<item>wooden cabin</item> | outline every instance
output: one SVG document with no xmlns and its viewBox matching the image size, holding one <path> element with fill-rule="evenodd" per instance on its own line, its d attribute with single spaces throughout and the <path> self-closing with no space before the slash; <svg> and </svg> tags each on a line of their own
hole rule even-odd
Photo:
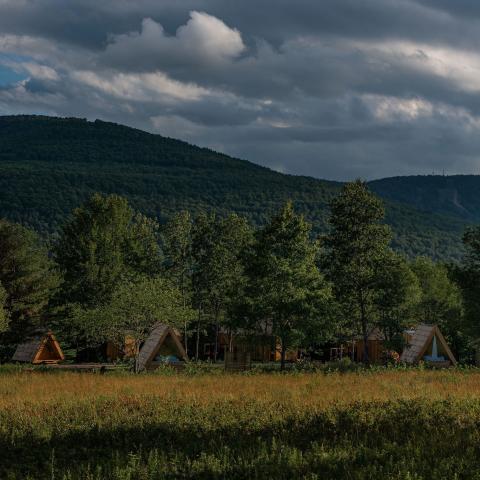
<svg viewBox="0 0 480 480">
<path fill-rule="evenodd" d="M 159 322 L 153 329 L 151 333 L 140 349 L 138 362 L 139 370 L 153 370 L 163 364 L 177 364 L 183 361 L 187 360 L 187 355 L 181 342 L 179 333 L 173 328 Z"/>
<path fill-rule="evenodd" d="M 432 366 L 442 368 L 457 364 L 456 360 L 440 330 L 437 325 L 420 324 L 415 330 L 411 339 L 407 344 L 402 353 L 400 360 L 409 364 L 416 364 L 423 361 Z"/>
<path fill-rule="evenodd" d="M 383 356 L 385 349 L 383 344 L 385 340 L 383 332 L 377 327 L 372 330 L 368 336 L 367 343 L 367 347 L 369 362 L 374 363 L 381 363 L 383 360 Z M 353 346 L 354 350 L 354 355 L 355 361 L 359 362 L 363 361 L 364 345 L 364 339 L 360 337 L 357 337 L 354 342 Z"/>
<path fill-rule="evenodd" d="M 35 332 L 25 343 L 18 345 L 11 361 L 35 364 L 54 364 L 64 360 L 64 355 L 58 342 L 51 331 Z"/>
<path fill-rule="evenodd" d="M 127 337 L 123 345 L 119 345 L 113 342 L 109 341 L 102 345 L 102 352 L 104 356 L 108 362 L 114 362 L 120 360 L 124 358 L 130 358 L 135 356 L 135 343 L 134 339 Z"/>
<path fill-rule="evenodd" d="M 281 344 L 278 338 L 267 334 L 252 335 L 230 334 L 222 331 L 218 333 L 217 360 L 224 360 L 228 353 L 248 352 L 251 362 L 275 362 L 281 360 Z M 201 340 L 201 349 L 203 360 L 214 360 L 215 344 L 215 336 L 214 333 Z M 290 362 L 298 360 L 298 352 L 295 348 L 287 351 L 286 360 Z M 192 345 L 192 351 L 194 351 L 194 346 Z"/>
<path fill-rule="evenodd" d="M 354 361 L 359 362 L 363 362 L 364 344 L 364 339 L 360 336 L 356 336 L 351 341 L 347 341 L 330 349 L 330 361 L 339 360 L 345 357 L 347 357 Z M 374 363 L 381 363 L 383 360 L 383 356 L 385 349 L 383 344 L 385 340 L 385 337 L 382 331 L 378 327 L 374 327 L 368 336 L 367 343 L 369 362 Z"/>
</svg>

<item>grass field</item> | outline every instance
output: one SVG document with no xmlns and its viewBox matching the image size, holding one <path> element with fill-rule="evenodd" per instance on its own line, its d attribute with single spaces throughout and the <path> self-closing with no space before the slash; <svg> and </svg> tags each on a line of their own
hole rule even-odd
<svg viewBox="0 0 480 480">
<path fill-rule="evenodd" d="M 0 479 L 90 479 L 252 478 L 361 479 L 377 478 L 416 479 L 480 478 L 480 371 L 467 371 L 389 370 L 359 373 L 226 375 L 101 375 L 60 372 L 48 373 L 8 370 L 0 371 Z"/>
</svg>

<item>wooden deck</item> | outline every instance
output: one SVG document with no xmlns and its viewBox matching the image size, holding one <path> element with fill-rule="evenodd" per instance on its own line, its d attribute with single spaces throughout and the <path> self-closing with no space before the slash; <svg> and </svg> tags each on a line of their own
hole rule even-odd
<svg viewBox="0 0 480 480">
<path fill-rule="evenodd" d="M 119 370 L 126 368 L 121 365 L 117 365 L 109 363 L 82 363 L 80 364 L 46 364 L 43 365 L 49 369 L 62 370 L 80 371 L 93 372 L 98 372 L 102 373 L 106 371 Z"/>
</svg>

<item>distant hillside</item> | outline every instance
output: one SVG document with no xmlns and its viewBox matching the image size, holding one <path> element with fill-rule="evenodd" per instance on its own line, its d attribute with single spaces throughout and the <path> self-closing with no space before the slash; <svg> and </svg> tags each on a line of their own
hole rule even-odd
<svg viewBox="0 0 480 480">
<path fill-rule="evenodd" d="M 80 119 L 65 119 L 37 116 L 0 117 L 0 215 L 32 227 L 46 235 L 56 232 L 71 210 L 81 203 L 94 192 L 115 193 L 127 196 L 135 208 L 162 221 L 179 209 L 188 209 L 195 213 L 205 209 L 213 209 L 221 214 L 234 211 L 246 216 L 255 224 L 261 224 L 288 199 L 293 200 L 297 209 L 305 214 L 314 225 L 316 232 L 326 231 L 328 211 L 327 203 L 339 192 L 339 183 L 298 176 L 285 175 L 254 164 L 182 142 L 123 126 L 100 121 L 90 122 Z M 440 214 L 421 213 L 415 208 L 401 203 L 412 203 L 402 199 L 393 198 L 387 205 L 387 221 L 395 230 L 394 246 L 410 255 L 426 254 L 435 258 L 454 259 L 461 255 L 461 233 L 471 219 L 449 211 L 439 211 Z M 379 183 L 373 182 L 373 189 L 379 188 Z"/>
<path fill-rule="evenodd" d="M 386 199 L 407 204 L 422 211 L 455 217 L 474 223 L 480 223 L 480 175 L 432 176 L 412 176 L 387 178 L 370 182 L 370 188 L 379 195 Z"/>
</svg>

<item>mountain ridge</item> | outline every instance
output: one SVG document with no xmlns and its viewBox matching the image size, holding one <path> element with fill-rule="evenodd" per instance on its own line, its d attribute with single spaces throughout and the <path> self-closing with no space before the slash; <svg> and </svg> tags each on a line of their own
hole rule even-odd
<svg viewBox="0 0 480 480">
<path fill-rule="evenodd" d="M 315 232 L 320 233 L 327 230 L 328 202 L 339 192 L 341 182 L 284 174 L 253 163 L 174 139 L 113 123 L 99 120 L 23 115 L 19 116 L 0 116 L 0 215 L 34 228 L 44 235 L 54 234 L 71 211 L 95 191 L 125 195 L 134 207 L 146 214 L 163 221 L 180 209 L 187 209 L 195 213 L 205 209 L 214 210 L 222 215 L 232 211 L 247 216 L 252 223 L 261 225 L 289 198 L 314 226 Z M 462 255 L 461 236 L 464 228 L 475 219 L 459 215 L 453 210 L 421 211 L 418 199 L 404 198 L 401 194 L 405 186 L 398 181 L 398 188 L 392 188 L 388 179 L 368 182 L 373 191 L 386 200 L 387 222 L 392 226 L 395 235 L 393 246 L 410 256 L 426 255 L 445 260 L 459 259 Z"/>
</svg>

